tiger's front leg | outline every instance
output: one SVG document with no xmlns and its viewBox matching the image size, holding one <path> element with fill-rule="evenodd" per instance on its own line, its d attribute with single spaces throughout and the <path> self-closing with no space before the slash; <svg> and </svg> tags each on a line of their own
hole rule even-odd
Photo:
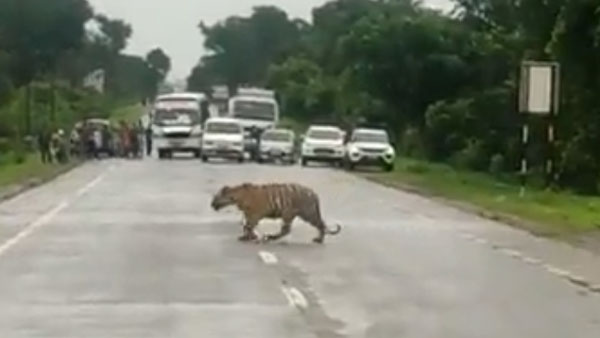
<svg viewBox="0 0 600 338">
<path fill-rule="evenodd" d="M 257 240 L 258 238 L 255 233 L 255 229 L 258 223 L 258 221 L 250 218 L 247 216 L 245 217 L 246 221 L 243 227 L 243 235 L 238 238 L 239 241 L 245 242 Z"/>
</svg>

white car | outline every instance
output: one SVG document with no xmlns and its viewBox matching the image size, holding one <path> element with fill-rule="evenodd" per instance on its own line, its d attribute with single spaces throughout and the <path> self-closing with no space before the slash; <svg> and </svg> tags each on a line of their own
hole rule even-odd
<svg viewBox="0 0 600 338">
<path fill-rule="evenodd" d="M 346 147 L 346 166 L 351 170 L 360 165 L 374 165 L 381 166 L 384 170 L 389 171 L 393 170 L 396 156 L 394 148 L 390 143 L 388 135 L 386 131 L 377 129 L 356 129 L 352 134 L 351 138 Z"/>
<path fill-rule="evenodd" d="M 301 162 L 304 167 L 310 162 L 327 162 L 340 165 L 343 161 L 345 155 L 344 138 L 345 134 L 340 128 L 333 126 L 311 126 L 308 130 L 304 138 L 301 149 Z"/>
<path fill-rule="evenodd" d="M 259 162 L 271 161 L 276 160 L 281 160 L 291 164 L 295 162 L 294 148 L 295 136 L 294 132 L 288 129 L 268 129 L 261 136 L 260 143 Z"/>
<path fill-rule="evenodd" d="M 244 133 L 242 125 L 238 120 L 229 118 L 211 118 L 206 121 L 204 129 L 204 133 L 202 141 L 202 159 L 205 163 L 211 158 L 234 159 L 241 163 L 244 162 Z"/>
</svg>

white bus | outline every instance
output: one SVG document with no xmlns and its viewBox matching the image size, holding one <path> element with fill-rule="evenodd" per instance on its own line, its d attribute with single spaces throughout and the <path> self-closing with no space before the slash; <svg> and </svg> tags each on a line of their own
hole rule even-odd
<svg viewBox="0 0 600 338">
<path fill-rule="evenodd" d="M 156 100 L 152 113 L 153 139 L 154 146 L 157 150 L 159 158 L 169 158 L 176 152 L 186 152 L 191 153 L 198 158 L 201 156 L 201 149 L 202 127 L 204 122 L 210 117 L 210 113 L 208 109 L 208 103 L 205 95 L 197 93 L 176 93 L 159 96 Z"/>
</svg>

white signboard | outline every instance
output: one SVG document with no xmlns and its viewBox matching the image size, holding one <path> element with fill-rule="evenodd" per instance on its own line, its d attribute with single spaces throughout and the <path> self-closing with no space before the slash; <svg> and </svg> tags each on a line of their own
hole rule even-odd
<svg viewBox="0 0 600 338">
<path fill-rule="evenodd" d="M 549 114 L 557 112 L 558 102 L 558 65 L 555 63 L 529 62 L 525 62 L 522 66 L 521 74 L 520 93 L 520 109 L 522 113 L 541 114 Z"/>
<path fill-rule="evenodd" d="M 542 114 L 550 113 L 552 108 L 552 67 L 535 66 L 530 68 L 529 74 L 528 112 Z"/>
</svg>

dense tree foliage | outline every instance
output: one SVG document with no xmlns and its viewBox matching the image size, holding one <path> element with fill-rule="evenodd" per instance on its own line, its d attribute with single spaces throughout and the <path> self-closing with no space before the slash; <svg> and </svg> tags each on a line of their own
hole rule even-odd
<svg viewBox="0 0 600 338">
<path fill-rule="evenodd" d="M 600 2 L 592 0 L 535 0 L 519 1 L 497 0 L 455 0 L 455 10 L 448 15 L 424 7 L 419 0 L 335 0 L 313 10 L 312 24 L 292 20 L 275 8 L 258 8 L 249 18 L 232 17 L 211 27 L 202 26 L 209 55 L 204 57 L 189 79 L 190 87 L 206 88 L 215 83 L 263 85 L 267 84 L 278 91 L 286 115 L 305 120 L 333 118 L 348 126 L 364 120 L 386 124 L 405 152 L 478 170 L 516 172 L 519 160 L 519 132 L 520 118 L 516 112 L 518 68 L 521 61 L 528 59 L 559 61 L 562 67 L 562 105 L 558 120 L 560 185 L 585 192 L 597 192 L 600 172 L 600 88 L 600 63 L 597 57 L 600 52 Z M 531 116 L 533 140 L 531 155 L 534 164 L 541 165 L 544 139 L 543 121 Z"/>
<path fill-rule="evenodd" d="M 15 138 L 53 126 L 68 126 L 78 119 L 89 116 L 106 116 L 110 107 L 117 102 L 147 99 L 155 95 L 158 84 L 163 81 L 170 68 L 170 60 L 162 50 L 158 49 L 149 53 L 148 58 L 122 54 L 132 33 L 132 27 L 125 22 L 94 12 L 87 0 L 1 0 L 0 5 L 0 139 Z M 105 91 L 102 95 L 82 87 L 84 78 L 93 71 L 103 69 L 106 73 Z"/>
</svg>

